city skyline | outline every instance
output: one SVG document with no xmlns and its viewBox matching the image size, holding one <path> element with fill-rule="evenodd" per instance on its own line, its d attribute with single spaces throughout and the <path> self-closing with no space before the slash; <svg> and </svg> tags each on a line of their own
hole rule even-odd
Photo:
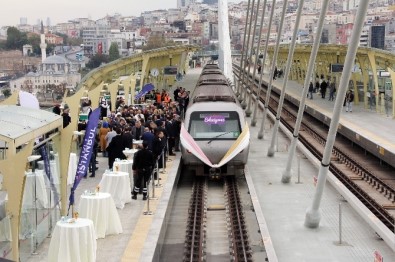
<svg viewBox="0 0 395 262">
<path fill-rule="evenodd" d="M 148 0 L 144 1 L 132 0 L 117 0 L 113 1 L 109 0 L 103 0 L 99 2 L 94 0 L 88 0 L 82 1 L 76 0 L 60 1 L 54 2 L 50 0 L 39 0 L 35 1 L 25 0 L 15 0 L 1 6 L 0 26 L 14 26 L 20 23 L 20 17 L 27 17 L 27 24 L 36 24 L 38 20 L 42 20 L 46 24 L 47 19 L 49 16 L 52 25 L 77 18 L 90 18 L 94 20 L 101 18 L 107 15 L 112 15 L 115 13 L 119 13 L 124 16 L 139 16 L 142 12 L 151 10 L 175 8 L 177 7 L 177 0 Z M 243 0 L 228 0 L 228 2 L 240 2 Z M 108 8 L 109 5 L 116 3 L 116 6 Z"/>
</svg>

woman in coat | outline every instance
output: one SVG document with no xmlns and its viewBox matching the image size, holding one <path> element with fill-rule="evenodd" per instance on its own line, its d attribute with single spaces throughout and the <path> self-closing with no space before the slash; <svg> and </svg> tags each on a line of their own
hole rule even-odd
<svg viewBox="0 0 395 262">
<path fill-rule="evenodd" d="M 107 122 L 103 122 L 101 128 L 99 130 L 100 148 L 101 152 L 103 152 L 103 155 L 104 157 L 107 156 L 106 149 L 107 145 L 106 136 L 107 134 L 110 130 L 109 126 Z"/>
</svg>

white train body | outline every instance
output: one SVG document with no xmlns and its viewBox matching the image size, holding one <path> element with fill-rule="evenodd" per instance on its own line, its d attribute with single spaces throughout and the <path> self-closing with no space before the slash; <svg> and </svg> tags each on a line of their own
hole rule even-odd
<svg viewBox="0 0 395 262">
<path fill-rule="evenodd" d="M 219 70 L 220 75 L 214 70 L 208 69 L 203 71 L 201 76 L 191 98 L 190 103 L 185 115 L 184 122 L 184 127 L 202 151 L 212 164 L 218 165 L 245 129 L 246 122 L 244 112 L 235 96 L 233 91 L 224 77 Z M 188 169 L 195 171 L 195 175 L 209 175 L 213 176 L 226 175 L 236 175 L 244 173 L 244 168 L 248 158 L 249 145 L 223 165 L 219 166 L 210 166 L 206 164 L 182 144 L 181 148 L 183 162 Z M 203 74 L 208 71 L 213 73 Z"/>
</svg>

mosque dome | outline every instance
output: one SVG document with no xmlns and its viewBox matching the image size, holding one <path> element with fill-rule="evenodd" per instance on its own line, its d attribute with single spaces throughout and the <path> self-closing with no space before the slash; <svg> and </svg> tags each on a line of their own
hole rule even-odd
<svg viewBox="0 0 395 262">
<path fill-rule="evenodd" d="M 43 64 L 64 64 L 68 63 L 68 60 L 65 58 L 61 56 L 55 55 L 51 56 L 50 56 L 46 58 L 43 62 Z"/>
</svg>

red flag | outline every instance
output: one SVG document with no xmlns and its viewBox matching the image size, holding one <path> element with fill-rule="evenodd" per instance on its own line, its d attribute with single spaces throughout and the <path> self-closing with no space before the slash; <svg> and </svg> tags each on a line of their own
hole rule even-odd
<svg viewBox="0 0 395 262">
<path fill-rule="evenodd" d="M 102 44 L 102 42 L 99 42 L 98 47 L 98 54 L 102 54 L 103 50 L 101 49 L 103 49 Z"/>
</svg>

